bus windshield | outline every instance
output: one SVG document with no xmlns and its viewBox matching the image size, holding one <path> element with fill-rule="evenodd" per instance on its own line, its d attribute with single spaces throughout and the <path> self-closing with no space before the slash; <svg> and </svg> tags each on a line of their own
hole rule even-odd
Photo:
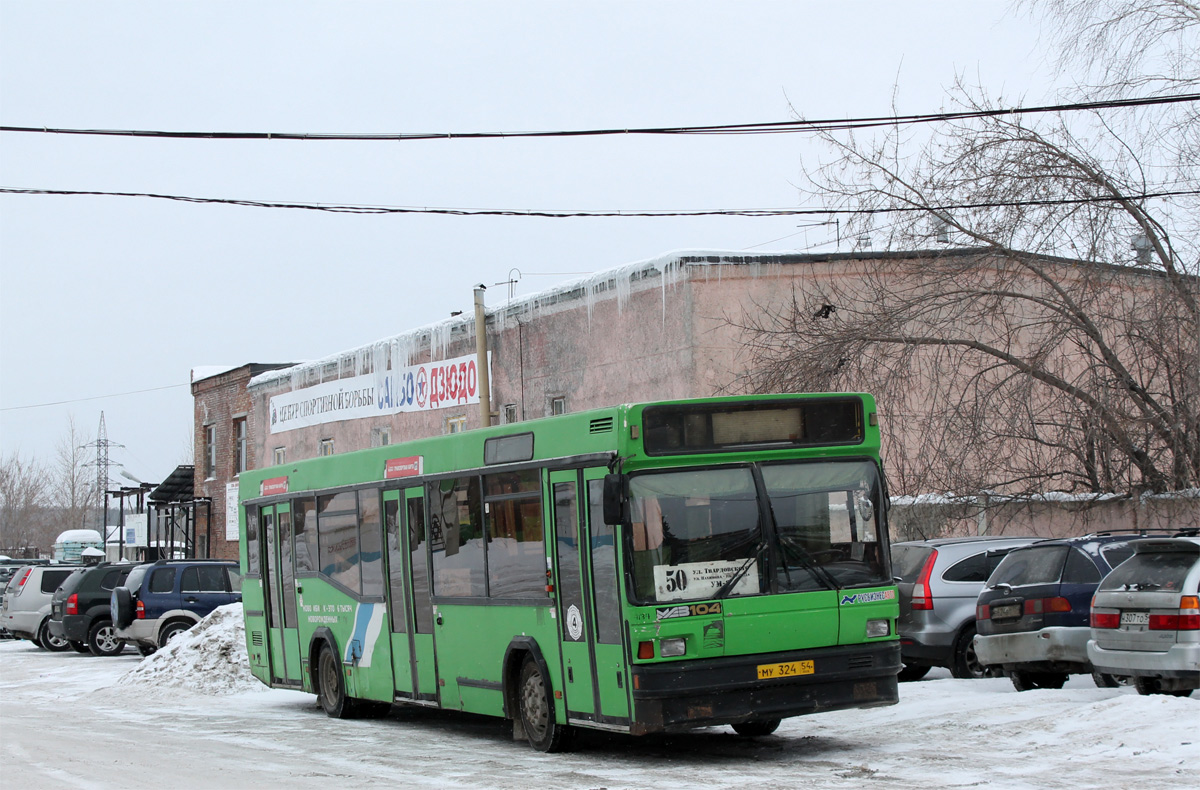
<svg viewBox="0 0 1200 790">
<path fill-rule="evenodd" d="M 880 485 L 877 467 L 868 460 L 775 463 L 640 474 L 630 478 L 632 529 L 629 545 L 634 595 L 639 602 L 684 601 L 726 597 L 840 589 L 889 583 L 881 552 Z"/>
</svg>

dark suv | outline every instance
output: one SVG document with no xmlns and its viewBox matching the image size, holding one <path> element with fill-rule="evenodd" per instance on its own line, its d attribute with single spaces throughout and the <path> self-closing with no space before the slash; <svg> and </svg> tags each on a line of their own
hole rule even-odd
<svg viewBox="0 0 1200 790">
<path fill-rule="evenodd" d="M 119 637 L 136 643 L 143 655 L 151 653 L 188 629 L 219 606 L 241 601 L 241 578 L 237 561 L 189 559 L 185 560 L 163 560 L 135 568 L 123 585 L 114 589 L 110 598 L 110 612 Z"/>
<path fill-rule="evenodd" d="M 125 642 L 116 635 L 108 604 L 112 589 L 122 584 L 136 566 L 128 563 L 114 564 L 104 563 L 99 565 L 74 571 L 62 584 L 52 598 L 49 630 L 52 635 L 67 640 L 76 651 L 101 656 L 117 655 L 125 648 Z"/>
<path fill-rule="evenodd" d="M 1095 672 L 1088 659 L 1087 644 L 1091 634 L 1089 620 L 1091 599 L 1102 577 L 1134 553 L 1129 541 L 1145 535 L 1105 533 L 1075 538 L 1047 540 L 1011 550 L 992 573 L 977 600 L 975 653 L 982 664 L 1001 667 L 1019 691 L 1037 688 L 1062 688 L 1069 674 L 1092 674 L 1098 686 L 1116 686 L 1116 678 Z"/>
</svg>

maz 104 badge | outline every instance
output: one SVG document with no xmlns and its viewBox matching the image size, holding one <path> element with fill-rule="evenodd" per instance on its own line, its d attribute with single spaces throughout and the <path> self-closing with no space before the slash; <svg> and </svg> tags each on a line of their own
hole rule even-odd
<svg viewBox="0 0 1200 790">
<path fill-rule="evenodd" d="M 741 576 L 729 594 L 753 594 L 759 592 L 759 578 L 756 559 L 746 567 L 747 559 L 742 560 L 687 563 L 676 565 L 658 565 L 653 568 L 657 600 L 662 601 L 704 598 L 711 597 L 740 571 Z"/>
</svg>

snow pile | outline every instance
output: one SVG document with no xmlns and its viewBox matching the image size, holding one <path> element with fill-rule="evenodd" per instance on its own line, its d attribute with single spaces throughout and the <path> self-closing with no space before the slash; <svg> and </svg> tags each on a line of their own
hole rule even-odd
<svg viewBox="0 0 1200 790">
<path fill-rule="evenodd" d="M 267 688 L 251 675 L 245 638 L 242 603 L 235 603 L 219 607 L 188 631 L 183 633 L 117 680 L 115 686 L 127 690 L 142 688 L 153 691 L 168 685 L 206 695 L 226 695 Z"/>
</svg>

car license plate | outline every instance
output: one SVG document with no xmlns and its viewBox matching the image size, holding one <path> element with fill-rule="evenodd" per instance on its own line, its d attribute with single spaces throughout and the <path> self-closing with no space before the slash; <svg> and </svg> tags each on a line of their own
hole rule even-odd
<svg viewBox="0 0 1200 790">
<path fill-rule="evenodd" d="M 992 619 L 1002 619 L 1015 618 L 1020 616 L 1020 606 L 1016 604 L 1007 605 L 992 607 L 991 612 Z"/>
<path fill-rule="evenodd" d="M 757 679 L 772 679 L 815 674 L 814 662 L 810 660 L 761 665 L 757 665 Z"/>
<path fill-rule="evenodd" d="M 1148 625 L 1149 621 L 1149 614 L 1146 612 L 1122 612 L 1120 619 L 1121 625 Z"/>
</svg>

